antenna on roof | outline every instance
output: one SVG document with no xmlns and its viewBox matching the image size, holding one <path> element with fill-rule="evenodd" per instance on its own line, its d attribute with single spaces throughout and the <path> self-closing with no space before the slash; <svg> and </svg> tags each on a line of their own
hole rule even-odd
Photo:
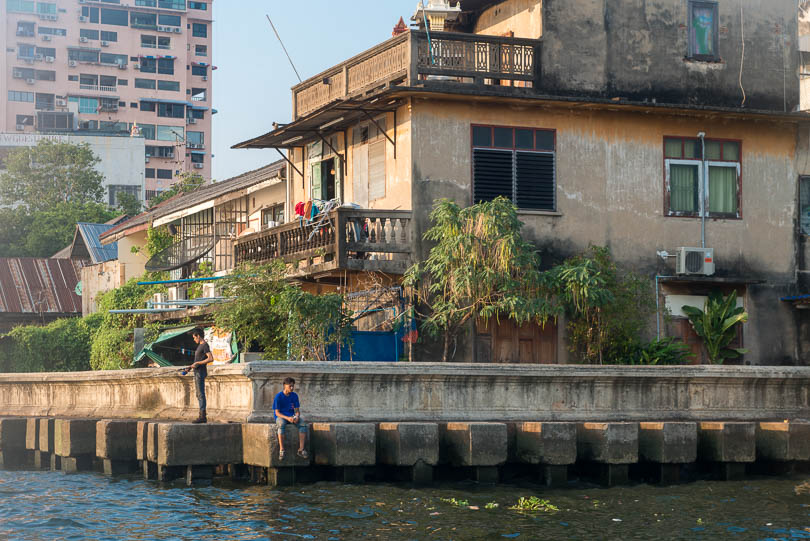
<svg viewBox="0 0 810 541">
<path fill-rule="evenodd" d="M 266 14 L 267 19 L 271 25 L 272 29 L 280 43 L 288 59 L 300 82 L 303 82 L 286 48 L 268 14 Z"/>
</svg>

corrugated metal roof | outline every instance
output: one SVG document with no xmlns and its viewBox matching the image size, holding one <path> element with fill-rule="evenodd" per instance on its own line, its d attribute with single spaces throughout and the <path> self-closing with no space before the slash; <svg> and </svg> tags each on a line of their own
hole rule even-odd
<svg viewBox="0 0 810 541">
<path fill-rule="evenodd" d="M 99 240 L 100 235 L 114 227 L 112 225 L 91 223 L 77 223 L 77 227 L 94 264 L 117 259 L 118 255 L 117 242 L 102 246 Z"/>
<path fill-rule="evenodd" d="M 0 313 L 23 313 L 30 314 L 51 313 L 82 314 L 81 298 L 74 292 L 80 276 L 80 263 L 67 259 L 9 258 L 0 258 Z"/>
<path fill-rule="evenodd" d="M 286 161 L 282 159 L 260 168 L 220 182 L 204 185 L 192 192 L 175 196 L 168 200 L 163 202 L 157 207 L 132 218 L 107 231 L 100 235 L 101 240 L 146 223 L 150 223 L 154 220 L 180 210 L 192 207 L 205 201 L 217 198 L 232 192 L 238 191 L 274 177 L 279 173 L 284 174 L 286 170 Z"/>
</svg>

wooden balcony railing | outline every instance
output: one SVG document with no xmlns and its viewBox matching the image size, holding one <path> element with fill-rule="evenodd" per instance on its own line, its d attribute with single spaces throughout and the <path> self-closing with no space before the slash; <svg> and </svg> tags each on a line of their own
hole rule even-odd
<svg viewBox="0 0 810 541">
<path fill-rule="evenodd" d="M 327 219 L 302 224 L 296 221 L 238 238 L 235 248 L 236 263 L 249 262 L 259 263 L 279 258 L 292 265 L 292 275 L 305 275 L 333 270 L 354 270 L 377 271 L 401 274 L 409 267 L 412 248 L 411 211 L 375 210 L 340 208 L 329 213 Z"/>
<path fill-rule="evenodd" d="M 431 32 L 429 41 L 426 32 L 411 31 L 390 39 L 371 49 L 323 72 L 293 87 L 293 115 L 297 119 L 335 101 L 364 94 L 375 89 L 395 84 L 414 86 L 427 83 L 434 84 L 449 82 L 477 85 L 502 85 L 502 81 L 523 81 L 522 86 L 532 86 L 537 82 L 540 72 L 540 40 L 444 32 Z"/>
</svg>

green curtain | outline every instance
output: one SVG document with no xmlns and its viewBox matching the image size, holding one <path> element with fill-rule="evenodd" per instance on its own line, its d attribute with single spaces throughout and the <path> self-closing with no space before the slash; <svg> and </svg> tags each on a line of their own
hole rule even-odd
<svg viewBox="0 0 810 541">
<path fill-rule="evenodd" d="M 709 197 L 709 212 L 714 213 L 727 213 L 736 214 L 737 210 L 737 172 L 736 167 L 726 167 L 710 166 L 708 187 Z"/>
<path fill-rule="evenodd" d="M 698 194 L 699 190 L 698 179 L 698 165 L 690 165 L 670 164 L 670 210 L 673 212 L 683 212 L 694 213 L 698 212 Z"/>
</svg>

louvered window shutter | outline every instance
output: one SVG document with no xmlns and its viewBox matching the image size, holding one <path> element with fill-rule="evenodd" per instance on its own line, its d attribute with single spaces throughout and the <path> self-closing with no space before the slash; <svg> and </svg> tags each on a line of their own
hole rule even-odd
<svg viewBox="0 0 810 541">
<path fill-rule="evenodd" d="M 551 211 L 555 209 L 554 170 L 554 155 L 550 154 L 526 152 L 516 152 L 516 190 L 517 194 L 515 202 L 518 208 L 527 209 L 547 210 Z"/>
<path fill-rule="evenodd" d="M 513 201 L 513 152 L 481 149 L 474 149 L 473 183 L 474 191 L 474 203 L 485 201 L 490 201 L 501 195 Z"/>
</svg>

